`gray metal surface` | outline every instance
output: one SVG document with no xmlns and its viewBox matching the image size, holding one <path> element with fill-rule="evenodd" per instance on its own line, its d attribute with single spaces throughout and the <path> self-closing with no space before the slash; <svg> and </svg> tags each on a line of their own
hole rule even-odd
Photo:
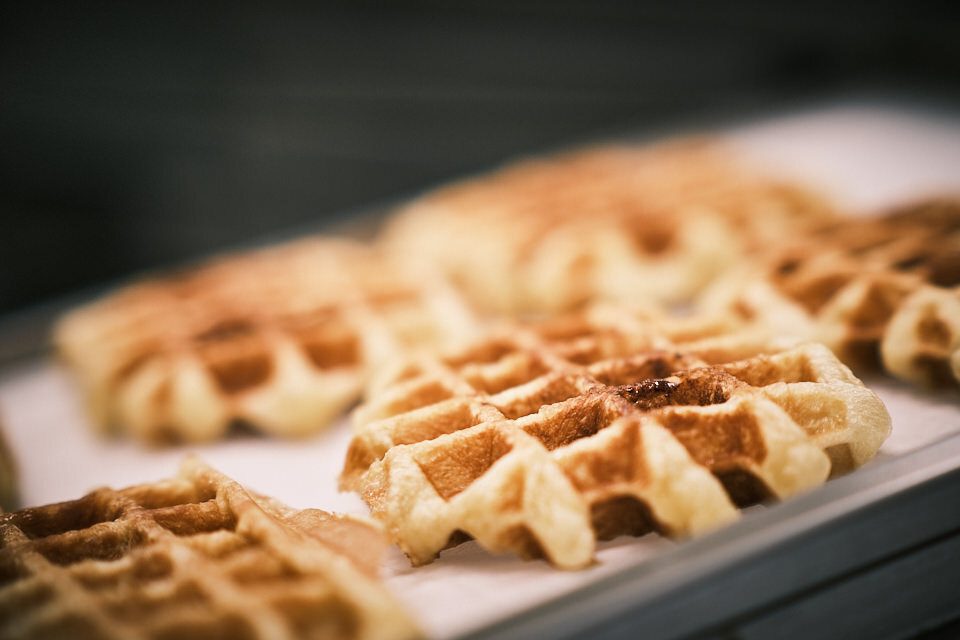
<svg viewBox="0 0 960 640">
<path fill-rule="evenodd" d="M 535 637 L 566 638 L 681 638 L 704 637 L 767 638 L 892 638 L 909 636 L 960 616 L 960 437 L 955 436 L 918 451 L 874 465 L 834 481 L 818 491 L 749 515 L 740 524 L 684 545 L 640 565 L 628 568 L 579 592 L 558 599 L 468 636 L 471 640 L 500 640 Z"/>
</svg>

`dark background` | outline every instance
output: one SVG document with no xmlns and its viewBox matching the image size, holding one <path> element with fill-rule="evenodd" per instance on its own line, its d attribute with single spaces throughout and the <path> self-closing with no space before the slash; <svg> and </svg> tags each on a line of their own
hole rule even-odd
<svg viewBox="0 0 960 640">
<path fill-rule="evenodd" d="M 310 4 L 188 3 L 47 6 L 27 3 L 0 12 L 0 315 L 159 265 L 167 265 L 288 230 L 313 227 L 369 205 L 409 195 L 440 180 L 485 167 L 514 154 L 630 131 L 651 131 L 786 108 L 836 96 L 879 93 L 960 106 L 960 3 L 864 3 L 859 8 L 835 3 L 772 3 L 757 1 L 736 3 L 518 2 L 431 3 L 427 2 Z"/>
</svg>

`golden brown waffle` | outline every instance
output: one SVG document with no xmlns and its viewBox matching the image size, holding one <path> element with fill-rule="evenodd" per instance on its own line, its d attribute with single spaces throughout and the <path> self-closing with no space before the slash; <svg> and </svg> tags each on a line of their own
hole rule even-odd
<svg viewBox="0 0 960 640">
<path fill-rule="evenodd" d="M 201 441 L 221 437 L 232 424 L 243 423 L 270 434 L 288 436 L 314 434 L 357 400 L 367 369 L 406 348 L 462 339 L 471 329 L 472 318 L 456 293 L 435 277 L 369 247 L 346 240 L 318 237 L 217 259 L 178 274 L 138 282 L 68 314 L 57 326 L 55 340 L 67 362 L 76 370 L 97 425 L 128 431 L 146 442 Z"/>
<path fill-rule="evenodd" d="M 395 253 L 418 256 L 444 268 L 481 308 L 508 313 L 565 310 L 596 300 L 634 301 L 646 299 L 685 301 L 751 248 L 833 219 L 833 214 L 817 197 L 795 186 L 769 179 L 738 165 L 732 153 L 715 142 L 698 139 L 651 146 L 600 146 L 511 164 L 499 170 L 430 192 L 399 211 L 386 227 L 382 240 Z"/>
<path fill-rule="evenodd" d="M 360 558 L 377 558 L 385 543 L 382 532 L 369 522 L 314 510 L 296 512 L 272 500 L 249 494 L 236 482 L 190 458 L 175 479 L 116 491 L 99 489 L 78 500 L 0 515 L 0 638 L 92 638 L 121 640 L 175 638 L 287 639 L 324 638 L 409 638 L 417 635 L 415 627 Z"/>
<path fill-rule="evenodd" d="M 394 367 L 355 414 L 355 433 L 341 477 L 341 488 L 358 491 L 414 564 L 430 562 L 442 549 L 470 537 L 492 552 L 513 551 L 524 557 L 543 556 L 559 567 L 580 568 L 591 561 L 596 539 L 656 530 L 675 536 L 695 535 L 733 520 L 738 506 L 791 495 L 820 485 L 832 473 L 844 472 L 871 459 L 889 432 L 890 420 L 881 402 L 824 347 L 812 343 L 761 347 L 720 334 L 699 336 L 685 345 L 636 315 L 607 310 L 509 328 L 465 350 L 443 358 L 423 359 Z"/>
<path fill-rule="evenodd" d="M 881 348 L 884 367 L 895 376 L 924 386 L 943 386 L 960 384 L 960 286 L 951 288 L 930 286 L 920 289 L 906 298 L 892 317 L 883 337 Z"/>
<path fill-rule="evenodd" d="M 789 333 L 827 344 L 846 362 L 856 368 L 873 368 L 880 363 L 880 345 L 891 319 L 912 294 L 928 286 L 953 287 L 960 285 L 960 199 L 942 199 L 902 208 L 876 219 L 852 219 L 781 244 L 755 262 L 726 276 L 723 282 L 705 296 L 707 309 L 727 308 L 742 321 L 777 334 Z M 940 366 L 912 378 L 943 384 L 946 367 Z"/>
</svg>

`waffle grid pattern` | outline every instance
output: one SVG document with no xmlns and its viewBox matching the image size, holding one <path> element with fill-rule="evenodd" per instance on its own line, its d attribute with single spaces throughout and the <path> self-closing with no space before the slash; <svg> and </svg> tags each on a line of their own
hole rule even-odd
<svg viewBox="0 0 960 640">
<path fill-rule="evenodd" d="M 470 330 L 472 317 L 457 295 L 436 279 L 388 259 L 369 247 L 346 241 L 318 237 L 216 260 L 182 274 L 140 282 L 72 312 L 59 324 L 55 337 L 61 351 L 84 385 L 94 419 L 103 429 L 123 428 L 147 443 L 212 440 L 221 436 L 239 422 L 273 435 L 299 436 L 317 432 L 358 399 L 368 368 L 406 348 L 461 338 Z"/>
<path fill-rule="evenodd" d="M 899 208 L 880 217 L 847 220 L 802 237 L 778 244 L 753 264 L 732 272 L 703 297 L 705 310 L 729 309 L 740 321 L 767 332 L 787 332 L 826 344 L 844 361 L 859 371 L 885 367 L 889 372 L 912 381 L 941 386 L 955 384 L 950 361 L 952 352 L 949 335 L 944 346 L 929 348 L 937 340 L 936 331 L 925 331 L 931 339 L 916 338 L 925 328 L 917 324 L 922 316 L 930 319 L 938 316 L 948 327 L 956 322 L 949 292 L 960 285 L 960 199 L 938 199 Z M 911 307 L 898 322 L 897 333 L 882 346 L 892 320 L 905 305 Z"/>
<path fill-rule="evenodd" d="M 809 489 L 871 458 L 889 431 L 889 417 L 880 402 L 827 349 L 808 343 L 758 352 L 752 347 L 703 337 L 684 346 L 668 339 L 651 324 L 631 318 L 608 322 L 580 315 L 507 330 L 454 356 L 399 365 L 355 415 L 355 433 L 341 477 L 341 487 L 359 491 L 415 565 L 431 561 L 440 550 L 469 536 L 493 552 L 513 551 L 525 557 L 544 556 L 560 567 L 578 567 L 590 562 L 596 538 L 656 530 L 675 536 L 696 535 L 734 519 L 740 506 Z"/>
<path fill-rule="evenodd" d="M 398 211 L 388 223 L 383 244 L 397 254 L 422 256 L 447 272 L 479 307 L 503 313 L 553 312 L 573 309 L 591 301 L 687 301 L 748 250 L 836 219 L 831 209 L 815 195 L 738 165 L 734 154 L 715 141 L 703 138 L 650 146 L 599 146 L 512 163 L 494 172 L 433 190 Z"/>
<path fill-rule="evenodd" d="M 314 511 L 296 513 L 268 499 L 256 498 L 232 481 L 195 460 L 187 460 L 178 479 L 116 491 L 101 489 L 74 501 L 0 515 L 0 635 L 6 638 L 217 638 L 245 639 L 262 638 L 402 638 L 415 636 L 414 627 L 376 580 L 350 559 L 322 541 L 325 528 L 358 535 L 370 543 L 379 535 L 369 524 Z M 357 551 L 369 554 L 375 546 Z"/>
</svg>

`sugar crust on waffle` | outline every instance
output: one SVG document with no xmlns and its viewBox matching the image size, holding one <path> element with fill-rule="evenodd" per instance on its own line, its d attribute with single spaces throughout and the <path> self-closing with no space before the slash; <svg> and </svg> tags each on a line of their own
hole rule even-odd
<svg viewBox="0 0 960 640">
<path fill-rule="evenodd" d="M 265 639 L 346 638 L 384 639 L 417 637 L 416 627 L 376 578 L 376 560 L 387 543 L 379 527 L 371 521 L 312 510 L 296 511 L 276 501 L 247 492 L 239 484 L 194 459 L 187 459 L 175 479 L 118 490 L 99 489 L 77 500 L 0 515 L 0 636 L 7 638 L 44 638 L 63 637 L 124 639 L 197 638 Z"/>
<path fill-rule="evenodd" d="M 435 276 L 359 242 L 320 236 L 219 258 L 177 273 L 136 282 L 67 314 L 55 328 L 55 341 L 66 362 L 77 374 L 95 423 L 103 429 L 124 430 L 149 443 L 218 439 L 239 422 L 272 435 L 299 436 L 316 433 L 358 399 L 367 370 L 406 348 L 463 339 L 472 329 L 473 317 L 457 293 Z"/>
<path fill-rule="evenodd" d="M 384 230 L 383 243 L 392 252 L 418 255 L 447 271 L 480 308 L 507 313 L 546 312 L 570 309 L 596 300 L 633 301 L 646 298 L 671 302 L 688 300 L 749 249 L 834 219 L 833 211 L 817 196 L 797 186 L 767 177 L 738 164 L 738 157 L 715 140 L 698 138 L 651 145 L 603 145 L 511 163 L 501 169 L 430 191 L 395 213 Z"/>
<path fill-rule="evenodd" d="M 702 305 L 708 314 L 726 311 L 757 330 L 799 336 L 825 343 L 855 369 L 869 370 L 883 364 L 892 373 L 913 381 L 942 386 L 954 383 L 950 361 L 955 350 L 956 310 L 950 290 L 960 286 L 960 198 L 940 198 L 896 208 L 877 218 L 850 219 L 782 243 L 740 269 L 731 271 L 703 296 Z M 889 326 L 894 326 L 894 335 L 887 336 Z"/>
<path fill-rule="evenodd" d="M 743 337 L 710 330 L 686 331 L 688 341 L 638 314 L 592 310 L 585 313 L 508 328 L 456 353 L 398 364 L 382 378 L 354 414 L 354 434 L 341 476 L 341 489 L 358 491 L 414 565 L 431 562 L 442 549 L 471 537 L 491 552 L 513 551 L 523 557 L 545 557 L 558 567 L 577 568 L 590 563 L 597 540 L 655 530 L 677 538 L 701 534 L 736 519 L 739 506 L 806 491 L 871 459 L 890 432 L 890 418 L 880 400 L 823 346 L 809 343 L 757 344 Z"/>
</svg>

